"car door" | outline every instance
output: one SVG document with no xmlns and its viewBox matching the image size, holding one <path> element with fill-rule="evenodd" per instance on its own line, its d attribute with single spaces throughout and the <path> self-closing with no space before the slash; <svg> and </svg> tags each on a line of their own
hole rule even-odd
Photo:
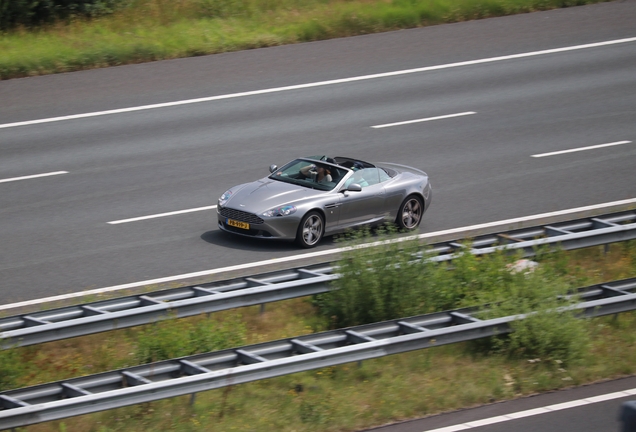
<svg viewBox="0 0 636 432">
<path fill-rule="evenodd" d="M 372 224 L 383 218 L 384 214 L 384 205 L 386 193 L 384 187 L 380 182 L 380 176 L 377 168 L 366 168 L 355 172 L 350 179 L 345 182 L 345 189 L 351 184 L 356 183 L 360 185 L 362 189 L 361 191 L 344 191 L 340 200 L 340 220 L 339 225 L 340 229 L 344 229 L 367 224 Z"/>
</svg>

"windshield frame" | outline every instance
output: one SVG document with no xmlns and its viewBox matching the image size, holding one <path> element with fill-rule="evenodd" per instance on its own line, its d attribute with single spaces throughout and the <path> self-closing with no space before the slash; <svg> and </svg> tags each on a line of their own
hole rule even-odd
<svg viewBox="0 0 636 432">
<path fill-rule="evenodd" d="M 344 167 L 311 158 L 298 158 L 289 162 L 282 167 L 275 170 L 268 178 L 274 180 L 292 184 L 307 188 L 325 191 L 331 191 L 337 188 L 344 178 L 348 177 L 348 174 L 352 171 Z M 333 180 L 329 182 L 327 181 L 319 181 L 300 172 L 303 168 L 307 169 L 311 164 L 318 168 L 324 168 L 332 176 Z"/>
</svg>

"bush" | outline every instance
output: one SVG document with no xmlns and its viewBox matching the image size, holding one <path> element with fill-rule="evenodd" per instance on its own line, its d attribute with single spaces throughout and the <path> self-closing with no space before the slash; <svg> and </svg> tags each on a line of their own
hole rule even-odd
<svg viewBox="0 0 636 432">
<path fill-rule="evenodd" d="M 513 321 L 510 325 L 513 332 L 506 335 L 485 340 L 471 346 L 478 351 L 499 352 L 513 358 L 521 358 L 549 360 L 564 364 L 574 363 L 584 358 L 587 352 L 591 335 L 588 319 L 579 319 L 574 311 L 566 309 L 580 300 L 574 295 L 568 295 L 572 288 L 563 276 L 559 275 L 548 261 L 541 266 L 528 274 L 520 274 L 515 283 L 500 291 L 485 292 L 478 296 L 482 303 L 488 303 L 490 307 L 483 317 L 500 317 L 521 314 L 530 314 L 524 319 Z"/>
<path fill-rule="evenodd" d="M 78 16 L 85 17 L 95 17 L 111 13 L 119 6 L 123 5 L 126 0 L 0 0 L 0 30 L 6 30 L 20 26 L 31 28 Z"/>
<path fill-rule="evenodd" d="M 386 243 L 377 247 L 369 248 L 361 246 L 361 240 L 368 240 L 368 236 L 363 235 L 350 243 L 352 250 L 343 254 L 343 258 L 337 264 L 339 273 L 343 276 L 334 282 L 334 291 L 316 296 L 314 300 L 321 315 L 328 318 L 333 328 L 357 325 L 387 320 L 403 316 L 420 313 L 426 307 L 422 303 L 424 299 L 422 292 L 428 271 L 432 267 L 419 260 L 415 260 L 413 254 L 421 248 L 417 241 Z"/>
<path fill-rule="evenodd" d="M 367 248 L 355 242 L 338 263 L 341 278 L 335 281 L 335 290 L 315 297 L 315 302 L 322 316 L 328 318 L 333 328 L 351 326 L 470 306 L 487 305 L 479 317 L 485 319 L 531 313 L 526 319 L 514 321 L 511 325 L 514 333 L 468 344 L 469 349 L 476 353 L 500 353 L 514 357 L 552 359 L 568 364 L 584 357 L 591 332 L 587 321 L 578 319 L 574 313 L 561 309 L 578 301 L 577 297 L 568 295 L 572 287 L 570 281 L 579 281 L 566 273 L 568 266 L 565 255 L 558 252 L 552 255 L 541 252 L 542 264 L 532 272 L 511 272 L 510 265 L 520 257 L 504 250 L 481 257 L 468 252 L 457 253 L 452 261 L 436 264 L 425 254 L 421 260 L 414 259 L 421 246 L 417 240 L 387 242 L 377 247 Z"/>
</svg>

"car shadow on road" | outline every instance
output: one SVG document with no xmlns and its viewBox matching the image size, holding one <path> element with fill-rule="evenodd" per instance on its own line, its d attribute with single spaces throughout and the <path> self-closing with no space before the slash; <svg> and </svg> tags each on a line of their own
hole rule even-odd
<svg viewBox="0 0 636 432">
<path fill-rule="evenodd" d="M 275 252 L 296 252 L 309 251 L 313 249 L 303 249 L 291 241 L 272 240 L 252 238 L 233 235 L 217 230 L 212 230 L 202 234 L 200 238 L 208 243 L 227 248 L 252 251 Z M 318 247 L 327 248 L 335 247 L 334 238 L 328 237 L 322 239 Z"/>
</svg>

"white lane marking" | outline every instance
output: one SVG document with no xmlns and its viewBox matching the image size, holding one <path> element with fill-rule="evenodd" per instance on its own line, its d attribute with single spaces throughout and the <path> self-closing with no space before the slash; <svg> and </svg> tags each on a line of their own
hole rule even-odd
<svg viewBox="0 0 636 432">
<path fill-rule="evenodd" d="M 621 141 L 617 142 L 595 145 L 571 149 L 552 152 L 532 155 L 532 157 L 538 158 L 575 152 L 584 151 L 606 147 L 622 145 L 631 143 L 631 141 Z"/>
<path fill-rule="evenodd" d="M 373 128 L 383 128 L 403 125 L 415 123 L 432 121 L 436 120 L 445 119 L 476 114 L 476 112 L 465 112 L 453 114 L 439 116 L 420 119 L 405 121 L 386 124 L 371 126 Z"/>
<path fill-rule="evenodd" d="M 213 269 L 190 273 L 136 282 L 97 289 L 74 293 L 26 301 L 12 304 L 0 305 L 0 311 L 24 306 L 39 305 L 49 302 L 93 295 L 149 285 L 176 281 L 233 271 L 260 267 L 269 265 L 296 261 L 309 258 L 333 255 L 349 249 L 347 247 L 319 251 L 243 264 L 222 268 Z M 395 241 L 404 241 L 414 239 L 425 239 L 444 235 L 505 225 L 574 213 L 582 211 L 588 211 L 622 205 L 636 204 L 636 198 L 564 210 L 481 224 L 399 238 Z M 355 247 L 372 247 L 386 242 L 378 241 Z"/>
<path fill-rule="evenodd" d="M 113 225 L 126 223 L 138 221 L 143 220 L 163 217 L 193 212 L 215 209 L 217 206 L 215 205 L 209 206 L 182 210 L 164 213 L 132 218 L 113 221 L 107 222 L 109 224 L 113 224 Z"/>
<path fill-rule="evenodd" d="M 468 61 L 397 71 L 346 78 L 266 89 L 193 99 L 141 106 L 110 110 L 26 121 L 4 124 L 0 124 L 0 129 L 29 125 L 62 121 L 130 112 L 177 106 L 205 102 L 242 97 L 302 89 L 331 85 L 417 73 L 488 63 L 571 51 L 636 42 L 636 37 L 628 38 L 559 48 L 515 54 Z"/>
<path fill-rule="evenodd" d="M 24 180 L 37 178 L 44 177 L 59 175 L 69 173 L 66 171 L 59 171 L 57 172 L 43 173 L 41 174 L 31 175 L 12 178 L 2 179 L 0 179 L 0 183 L 10 182 Z"/>
<path fill-rule="evenodd" d="M 508 414 L 445 427 L 423 431 L 426 432 L 456 432 L 475 428 L 487 425 L 499 423 L 532 416 L 544 414 L 557 411 L 615 399 L 633 396 L 636 392 L 636 388 L 622 391 L 562 403 Z"/>
</svg>

